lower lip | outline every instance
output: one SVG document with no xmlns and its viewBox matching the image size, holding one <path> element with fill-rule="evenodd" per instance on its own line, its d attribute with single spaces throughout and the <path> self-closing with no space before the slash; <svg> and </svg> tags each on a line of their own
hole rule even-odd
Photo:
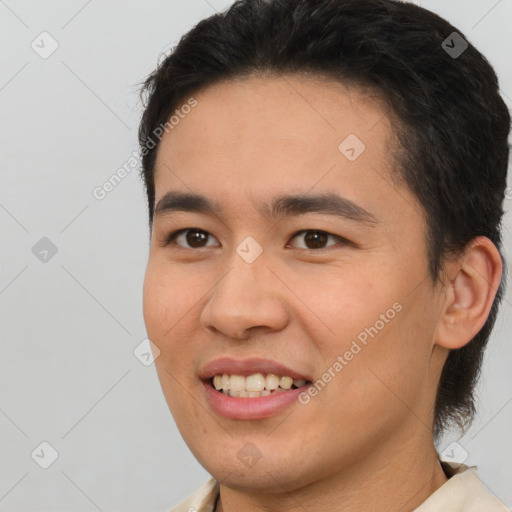
<svg viewBox="0 0 512 512">
<path fill-rule="evenodd" d="M 229 419 L 242 420 L 255 420 L 268 418 L 277 414 L 298 401 L 298 397 L 308 386 L 304 386 L 266 396 L 248 398 L 232 397 L 216 390 L 212 386 L 209 381 L 203 383 L 207 400 L 213 409 L 219 414 Z"/>
</svg>

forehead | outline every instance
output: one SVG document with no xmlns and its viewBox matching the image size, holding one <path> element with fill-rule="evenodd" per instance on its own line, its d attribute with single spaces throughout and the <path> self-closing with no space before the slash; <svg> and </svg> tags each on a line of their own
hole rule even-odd
<svg viewBox="0 0 512 512">
<path fill-rule="evenodd" d="M 391 124 L 379 98 L 370 92 L 326 79 L 304 75 L 254 76 L 216 83 L 192 95 L 197 104 L 164 135 L 158 149 L 155 167 L 156 201 L 170 188 L 191 189 L 225 200 L 250 196 L 276 195 L 286 190 L 304 194 L 314 188 L 321 193 L 335 189 L 351 199 L 370 187 L 377 193 L 391 168 L 392 160 L 390 152 Z"/>
</svg>

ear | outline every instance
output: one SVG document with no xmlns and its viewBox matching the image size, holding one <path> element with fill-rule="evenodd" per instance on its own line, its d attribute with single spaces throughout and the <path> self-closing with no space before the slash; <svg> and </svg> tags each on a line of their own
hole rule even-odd
<svg viewBox="0 0 512 512">
<path fill-rule="evenodd" d="M 456 260 L 448 262 L 445 270 L 446 278 L 444 300 L 434 340 L 437 345 L 450 349 L 458 349 L 470 342 L 483 326 L 487 319 L 501 280 L 503 265 L 501 256 L 497 248 L 488 238 L 482 236 L 473 239 L 464 252 Z"/>
</svg>

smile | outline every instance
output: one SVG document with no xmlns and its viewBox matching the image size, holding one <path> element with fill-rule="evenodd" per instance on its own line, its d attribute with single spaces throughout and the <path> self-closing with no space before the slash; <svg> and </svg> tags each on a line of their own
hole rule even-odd
<svg viewBox="0 0 512 512">
<path fill-rule="evenodd" d="M 211 380 L 211 385 L 217 390 L 230 397 L 247 398 L 253 398 L 267 396 L 278 393 L 282 393 L 291 389 L 296 389 L 302 387 L 308 382 L 304 379 L 294 379 L 288 375 L 280 376 L 270 373 L 265 375 L 261 372 L 246 376 L 234 374 L 230 375 L 225 373 L 223 374 L 216 374 Z"/>
<path fill-rule="evenodd" d="M 226 356 L 211 361 L 198 371 L 198 376 L 202 383 L 206 401 L 213 411 L 219 415 L 232 420 L 259 420 L 272 417 L 282 413 L 289 407 L 301 406 L 298 398 L 312 383 L 312 376 L 293 366 L 286 366 L 275 360 L 256 357 L 241 359 Z"/>
</svg>

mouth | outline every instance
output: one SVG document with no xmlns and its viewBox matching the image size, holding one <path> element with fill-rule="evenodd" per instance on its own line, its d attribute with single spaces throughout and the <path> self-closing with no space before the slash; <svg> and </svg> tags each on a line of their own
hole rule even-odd
<svg viewBox="0 0 512 512">
<path fill-rule="evenodd" d="M 296 407 L 299 401 L 299 397 L 312 383 L 312 377 L 272 360 L 260 358 L 252 358 L 241 360 L 228 357 L 224 357 L 210 362 L 200 371 L 199 376 L 202 382 L 206 400 L 212 410 L 221 416 L 234 420 L 260 420 L 280 414 L 290 407 Z"/>
<path fill-rule="evenodd" d="M 215 390 L 231 397 L 244 398 L 255 398 L 273 395 L 304 387 L 312 383 L 311 381 L 301 378 L 296 378 L 286 375 L 278 375 L 271 373 L 266 374 L 260 373 L 255 373 L 247 376 L 223 373 L 214 375 L 208 382 Z"/>
</svg>

